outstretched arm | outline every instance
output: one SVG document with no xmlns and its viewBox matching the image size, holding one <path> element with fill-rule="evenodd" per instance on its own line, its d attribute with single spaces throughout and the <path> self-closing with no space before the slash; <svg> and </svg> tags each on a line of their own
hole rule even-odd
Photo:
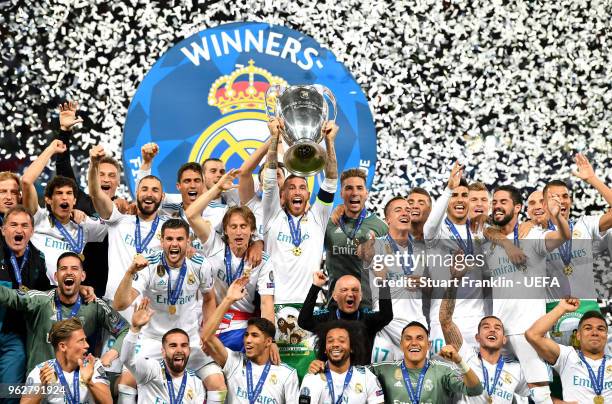
<svg viewBox="0 0 612 404">
<path fill-rule="evenodd" d="M 65 152 L 66 150 L 64 143 L 59 140 L 53 140 L 49 145 L 29 167 L 25 170 L 23 175 L 21 178 L 23 203 L 27 210 L 34 215 L 38 209 L 38 198 L 34 184 L 39 176 L 41 175 L 44 169 L 54 155 Z"/>
<path fill-rule="evenodd" d="M 559 345 L 554 341 L 545 335 L 563 315 L 567 313 L 576 311 L 580 304 L 579 299 L 572 299 L 562 299 L 556 307 L 545 315 L 537 320 L 525 333 L 525 337 L 537 352 L 539 356 L 551 365 L 556 363 L 560 353 Z"/>
<path fill-rule="evenodd" d="M 263 158 L 267 153 L 270 146 L 271 140 L 269 139 L 261 146 L 246 160 L 244 162 L 240 168 L 239 186 L 238 190 L 240 199 L 240 204 L 243 205 L 249 202 L 255 194 L 254 183 L 252 175 L 255 170 Z"/>
<path fill-rule="evenodd" d="M 221 341 L 214 335 L 219 326 L 225 313 L 229 310 L 233 303 L 243 298 L 246 293 L 246 289 L 244 285 L 248 282 L 248 278 L 242 277 L 232 283 L 228 289 L 226 295 L 210 317 L 209 317 L 204 325 L 200 335 L 201 339 L 206 351 L 215 361 L 219 366 L 224 367 L 227 360 L 227 352 Z"/>
<path fill-rule="evenodd" d="M 546 233 L 545 238 L 546 250 L 550 252 L 561 246 L 564 242 L 570 239 L 571 235 L 568 222 L 561 213 L 559 198 L 553 195 L 551 199 L 546 202 L 550 212 L 551 219 L 557 230 Z"/>
<path fill-rule="evenodd" d="M 446 291 L 439 310 L 439 319 L 443 334 L 446 343 L 453 346 L 458 352 L 463 344 L 463 338 L 460 330 L 457 325 L 452 321 L 456 300 L 456 296 L 457 288 L 454 286 L 450 286 Z"/>
<path fill-rule="evenodd" d="M 102 219 L 109 219 L 113 210 L 113 202 L 107 194 L 103 192 L 100 186 L 98 172 L 100 160 L 105 156 L 104 148 L 100 145 L 96 145 L 90 151 L 90 164 L 88 172 L 88 184 L 89 194 L 96 210 Z"/>
<path fill-rule="evenodd" d="M 456 161 L 453 166 L 450 173 L 447 187 L 433 205 L 431 212 L 423 227 L 423 233 L 425 240 L 431 240 L 435 238 L 438 233 L 443 220 L 446 213 L 452 190 L 459 186 L 463 171 L 463 167 Z"/>
<path fill-rule="evenodd" d="M 337 179 L 338 175 L 337 158 L 335 150 L 335 139 L 339 130 L 339 128 L 335 123 L 328 121 L 324 127 L 322 131 L 323 131 L 326 147 L 326 161 L 324 169 L 326 179 Z"/>
</svg>

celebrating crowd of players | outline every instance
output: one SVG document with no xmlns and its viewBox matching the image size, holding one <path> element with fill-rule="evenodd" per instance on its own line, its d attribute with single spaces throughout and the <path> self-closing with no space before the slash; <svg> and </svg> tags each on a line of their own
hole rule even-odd
<svg viewBox="0 0 612 404">
<path fill-rule="evenodd" d="M 509 403 L 528 399 L 535 403 L 570 402 L 612 402 L 612 363 L 604 353 L 609 329 L 596 301 L 593 260 L 612 246 L 612 210 L 594 216 L 571 217 L 572 197 L 567 183 L 555 179 L 527 198 L 527 222 L 518 223 L 524 205 L 520 190 L 510 185 L 497 186 L 491 194 L 481 182 L 467 183 L 457 162 L 452 168 L 447 185 L 435 202 L 424 188 L 414 188 L 407 196 L 395 196 L 384 205 L 384 221 L 367 211 L 366 173 L 356 168 L 338 174 L 334 143 L 339 128 L 331 122 L 323 127 L 327 156 L 323 180 L 312 205 L 307 179 L 287 173 L 279 160 L 282 120 L 269 122 L 270 138 L 240 167 L 227 171 L 223 161 L 214 158 L 182 165 L 177 174 L 177 194 L 164 193 L 161 181 L 149 171 L 159 148 L 154 144 L 143 145 L 135 204 L 115 196 L 121 175 L 120 166 L 100 145 L 91 148 L 86 192 L 78 187 L 70 162 L 71 129 L 79 121 L 76 103 L 60 105 L 60 133 L 22 175 L 0 172 L 0 245 L 0 384 L 25 385 L 20 402 L 219 403 Z M 599 180 L 585 156 L 577 155 L 575 176 L 592 186 L 612 206 L 612 190 Z M 500 279 L 519 282 L 527 277 L 556 278 L 559 287 L 520 289 L 493 283 L 486 289 L 469 283 Z M 291 347 L 304 340 L 313 341 L 307 367 L 286 365 L 292 356 Z M 41 207 L 34 183 L 52 158 L 58 173 L 47 183 Z M 562 337 L 557 324 L 568 315 L 580 320 L 570 345 Z M 298 307 L 299 318 L 281 318 L 276 307 Z M 559 376 L 562 389 L 551 394 L 551 367 Z M 333 211 L 332 204 L 339 184 L 343 204 Z M 49 386 L 60 386 L 63 393 L 55 396 Z M 484 257 L 468 264 L 468 257 Z M 428 261 L 431 256 L 452 258 Z"/>
</svg>

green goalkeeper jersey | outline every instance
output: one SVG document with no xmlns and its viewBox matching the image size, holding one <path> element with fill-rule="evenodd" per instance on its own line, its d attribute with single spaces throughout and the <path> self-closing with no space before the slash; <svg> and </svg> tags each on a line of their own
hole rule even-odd
<svg viewBox="0 0 612 404">
<path fill-rule="evenodd" d="M 441 404 L 450 402 L 450 397 L 455 393 L 473 396 L 481 395 L 483 389 L 481 384 L 472 388 L 466 387 L 463 381 L 463 377 L 455 366 L 438 360 L 431 360 L 423 381 L 419 404 Z M 416 404 L 411 401 L 403 376 L 401 366 L 402 360 L 392 362 L 384 362 L 371 365 L 371 370 L 378 378 L 383 389 L 386 404 Z M 412 387 L 416 389 L 421 369 L 408 369 Z"/>
<path fill-rule="evenodd" d="M 24 316 L 20 319 L 5 319 L 5 321 L 25 321 L 26 333 L 27 370 L 29 372 L 38 364 L 55 357 L 54 350 L 48 339 L 48 334 L 52 326 L 58 319 L 55 303 L 56 289 L 43 292 L 34 290 L 24 291 L 0 286 L 0 305 L 22 312 Z M 83 302 L 76 315 L 83 325 L 85 334 L 89 337 L 97 330 L 106 329 L 116 338 L 114 349 L 120 352 L 122 341 L 129 328 L 129 323 L 116 311 L 101 299 L 97 299 L 90 303 Z M 62 319 L 69 319 L 73 307 L 61 304 Z"/>
</svg>

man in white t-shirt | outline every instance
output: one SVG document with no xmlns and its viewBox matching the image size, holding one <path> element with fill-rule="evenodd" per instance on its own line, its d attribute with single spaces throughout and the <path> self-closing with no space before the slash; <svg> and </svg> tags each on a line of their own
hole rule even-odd
<svg viewBox="0 0 612 404">
<path fill-rule="evenodd" d="M 278 365 L 273 364 L 270 359 L 270 348 L 273 342 L 275 331 L 274 324 L 265 318 L 253 317 L 249 319 L 244 338 L 245 353 L 235 352 L 224 346 L 215 334 L 224 315 L 230 307 L 245 296 L 247 279 L 245 275 L 231 284 L 225 297 L 217 307 L 212 317 L 207 320 L 203 328 L 201 335 L 204 348 L 222 368 L 227 380 L 228 392 L 228 403 L 237 404 L 248 404 L 256 402 L 264 403 L 293 404 L 298 404 L 298 379 L 296 370 L 282 363 Z"/>
<path fill-rule="evenodd" d="M 189 242 L 189 226 L 181 219 L 171 218 L 162 225 L 162 251 L 148 256 L 136 255 L 133 262 L 125 273 L 115 295 L 114 306 L 119 310 L 123 310 L 140 297 L 147 297 L 151 302 L 151 306 L 158 314 L 144 327 L 142 335 L 138 343 L 138 357 L 157 358 L 161 352 L 160 339 L 168 329 L 179 328 L 185 331 L 194 345 L 195 349 L 188 366 L 195 370 L 207 389 L 209 402 L 221 402 L 225 387 L 220 369 L 212 363 L 212 359 L 205 356 L 199 348 L 199 337 L 198 332 L 202 311 L 205 318 L 210 317 L 215 307 L 215 300 L 213 288 L 213 281 L 210 264 L 198 253 L 189 258 L 185 257 Z M 200 293 L 203 297 L 202 302 L 197 298 Z"/>
<path fill-rule="evenodd" d="M 454 347 L 469 366 L 476 374 L 484 387 L 482 395 L 476 396 L 463 395 L 458 402 L 464 404 L 483 404 L 487 403 L 506 404 L 511 404 L 515 393 L 525 397 L 529 395 L 529 389 L 519 362 L 502 357 L 502 350 L 506 342 L 504 326 L 501 320 L 494 316 L 485 316 L 479 322 L 476 332 L 475 339 L 477 347 L 464 343 L 464 335 L 454 318 L 457 288 L 452 286 L 446 289 L 439 311 L 439 320 L 445 341 Z M 452 272 L 452 278 L 460 282 L 464 272 L 457 272 L 453 267 Z"/>
<path fill-rule="evenodd" d="M 605 355 L 608 327 L 604 317 L 597 311 L 589 311 L 583 314 L 578 325 L 577 339 L 580 343 L 580 349 L 558 344 L 545 335 L 562 316 L 576 311 L 581 303 L 577 298 L 561 299 L 554 309 L 539 319 L 526 331 L 525 335 L 530 344 L 534 347 L 540 357 L 553 366 L 560 376 L 563 389 L 563 399 L 567 402 L 589 403 L 593 402 L 598 404 L 612 401 L 612 373 L 609 369 L 612 357 Z"/>
<path fill-rule="evenodd" d="M 167 403 L 177 403 L 200 404 L 206 400 L 206 395 L 200 379 L 193 370 L 187 368 L 191 352 L 191 342 L 188 333 L 180 328 L 172 328 L 165 332 L 161 338 L 161 345 L 159 354 L 154 357 L 138 355 L 140 330 L 147 326 L 155 312 L 149 306 L 149 298 L 144 297 L 134 312 L 130 329 L 124 341 L 121 357 L 125 365 L 134 376 L 138 385 L 138 402 L 145 404 L 162 402 Z M 200 347 L 196 347 L 194 352 L 200 351 Z M 157 312 L 156 316 L 161 313 Z"/>
<path fill-rule="evenodd" d="M 385 402 L 384 393 L 376 377 L 367 367 L 355 365 L 355 358 L 361 357 L 364 344 L 357 340 L 357 334 L 355 330 L 355 323 L 345 320 L 335 320 L 326 323 L 318 332 L 317 345 L 318 351 L 317 358 L 325 363 L 324 373 L 316 374 L 309 373 L 303 379 L 300 390 L 300 404 L 323 404 L 340 402 L 354 404 L 377 404 Z"/>
<path fill-rule="evenodd" d="M 32 386 L 32 393 L 44 387 L 50 395 L 35 394 L 23 396 L 20 402 L 27 404 L 39 403 L 43 400 L 48 403 L 61 403 L 68 402 L 86 404 L 102 403 L 109 404 L 113 402 L 106 373 L 100 361 L 94 358 L 91 354 L 87 355 L 88 345 L 82 324 L 77 317 L 72 318 L 54 323 L 49 334 L 49 340 L 55 350 L 55 358 L 37 365 L 28 375 L 26 382 L 26 386 Z"/>
<path fill-rule="evenodd" d="M 424 236 L 427 248 L 427 256 L 434 258 L 428 268 L 431 279 L 443 281 L 449 279 L 449 269 L 447 257 L 454 255 L 459 249 L 464 257 L 470 257 L 468 262 L 475 262 L 476 255 L 482 255 L 481 244 L 476 241 L 481 239 L 480 235 L 470 229 L 471 223 L 468 219 L 470 208 L 468 183 L 462 177 L 463 168 L 456 162 L 451 171 L 447 187 L 436 201 L 424 227 Z M 466 343 L 477 347 L 474 337 L 477 332 L 478 322 L 484 315 L 483 289 L 479 287 L 458 287 L 455 315 L 462 334 L 466 336 Z M 429 312 L 430 326 L 430 339 L 432 343 L 432 354 L 437 353 L 440 348 L 445 345 L 440 325 L 438 321 L 440 304 L 443 292 L 443 288 L 433 288 Z M 482 268 L 474 265 L 465 268 L 467 279 L 478 281 L 483 280 Z"/>
<path fill-rule="evenodd" d="M 519 230 L 518 217 L 522 207 L 522 198 L 519 190 L 511 185 L 505 185 L 496 188 L 493 195 L 492 212 L 492 219 L 502 237 L 503 242 L 510 243 L 521 249 L 526 258 L 524 264 L 516 264 L 511 261 L 506 250 L 498 245 L 501 241 L 488 242 L 483 245 L 487 264 L 493 283 L 492 287 L 493 307 L 493 315 L 499 318 L 504 324 L 508 350 L 517 356 L 530 387 L 532 400 L 536 403 L 552 403 L 548 383 L 550 379 L 549 371 L 545 363 L 541 361 L 531 346 L 525 341 L 524 332 L 535 320 L 545 313 L 545 291 L 543 287 L 528 287 L 532 282 L 540 281 L 546 277 L 546 254 L 555 249 L 570 237 L 568 224 L 561 212 L 558 198 L 553 198 L 549 204 L 552 219 L 557 225 L 558 231 L 542 231 L 535 227 L 531 229 L 525 240 L 519 240 Z"/>
<path fill-rule="evenodd" d="M 34 232 L 31 241 L 44 255 L 47 269 L 47 275 L 53 284 L 55 284 L 54 275 L 56 271 L 56 261 L 63 252 L 71 251 L 84 257 L 83 251 L 87 242 L 101 242 L 106 237 L 107 227 L 97 219 L 87 217 L 79 224 L 72 220 L 78 193 L 78 188 L 73 179 L 61 176 L 55 176 L 48 183 L 45 189 L 44 196 L 46 208 L 39 207 L 37 193 L 34 184 L 51 157 L 66 150 L 66 146 L 59 140 L 54 140 L 25 171 L 21 179 L 23 187 L 23 201 L 25 206 L 34 217 Z"/>
<path fill-rule="evenodd" d="M 210 222 L 203 219 L 202 210 L 208 206 L 208 202 L 225 189 L 231 187 L 232 181 L 238 172 L 234 169 L 227 173 L 209 190 L 198 198 L 188 209 L 186 213 L 195 234 L 200 241 L 200 252 L 207 258 L 211 265 L 215 288 L 216 301 L 221 302 L 233 280 L 245 275 L 249 277 L 245 299 L 235 303 L 225 315 L 219 330 L 219 337 L 226 347 L 238 351 L 243 351 L 243 336 L 246 329 L 246 321 L 259 309 L 262 317 L 274 322 L 274 275 L 270 257 L 265 253 L 261 262 L 254 267 L 248 262 L 247 252 L 257 229 L 255 217 L 247 206 L 233 206 L 227 210 L 222 221 L 223 237 L 214 231 Z M 255 306 L 257 292 L 260 297 L 259 307 Z M 274 343 L 273 350 L 276 355 L 279 351 Z M 281 359 L 277 355 L 275 362 Z"/>
</svg>

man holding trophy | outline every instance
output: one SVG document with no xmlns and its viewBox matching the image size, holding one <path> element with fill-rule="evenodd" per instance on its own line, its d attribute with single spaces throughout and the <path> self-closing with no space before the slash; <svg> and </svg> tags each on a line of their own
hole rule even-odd
<svg viewBox="0 0 612 404">
<path fill-rule="evenodd" d="M 309 289 L 313 274 L 320 268 L 323 251 L 325 230 L 331 213 L 338 175 L 334 141 L 339 128 L 334 122 L 327 119 L 328 107 L 324 94 L 330 98 L 335 109 L 335 102 L 332 94 L 325 88 L 318 86 L 294 86 L 281 89 L 275 86 L 267 90 L 282 90 L 276 94 L 275 118 L 269 122 L 271 141 L 267 157 L 267 167 L 264 174 L 263 213 L 263 230 L 266 248 L 275 269 L 275 283 L 284 286 L 275 290 L 275 306 L 278 322 L 287 323 L 286 317 L 297 316 Z M 315 356 L 307 332 L 298 329 L 297 324 L 289 321 L 293 327 L 290 331 L 291 350 L 286 349 L 288 344 L 278 340 L 282 360 L 296 368 L 300 377 L 306 373 L 308 365 Z M 286 168 L 292 173 L 286 179 L 280 191 L 277 185 L 277 146 L 281 135 L 289 146 L 283 157 Z M 317 173 L 324 167 L 325 179 L 321 184 L 314 204 L 308 208 L 310 193 L 306 177 Z M 325 139 L 325 149 L 317 143 Z M 291 357 L 283 355 L 283 351 L 290 353 Z"/>
</svg>

